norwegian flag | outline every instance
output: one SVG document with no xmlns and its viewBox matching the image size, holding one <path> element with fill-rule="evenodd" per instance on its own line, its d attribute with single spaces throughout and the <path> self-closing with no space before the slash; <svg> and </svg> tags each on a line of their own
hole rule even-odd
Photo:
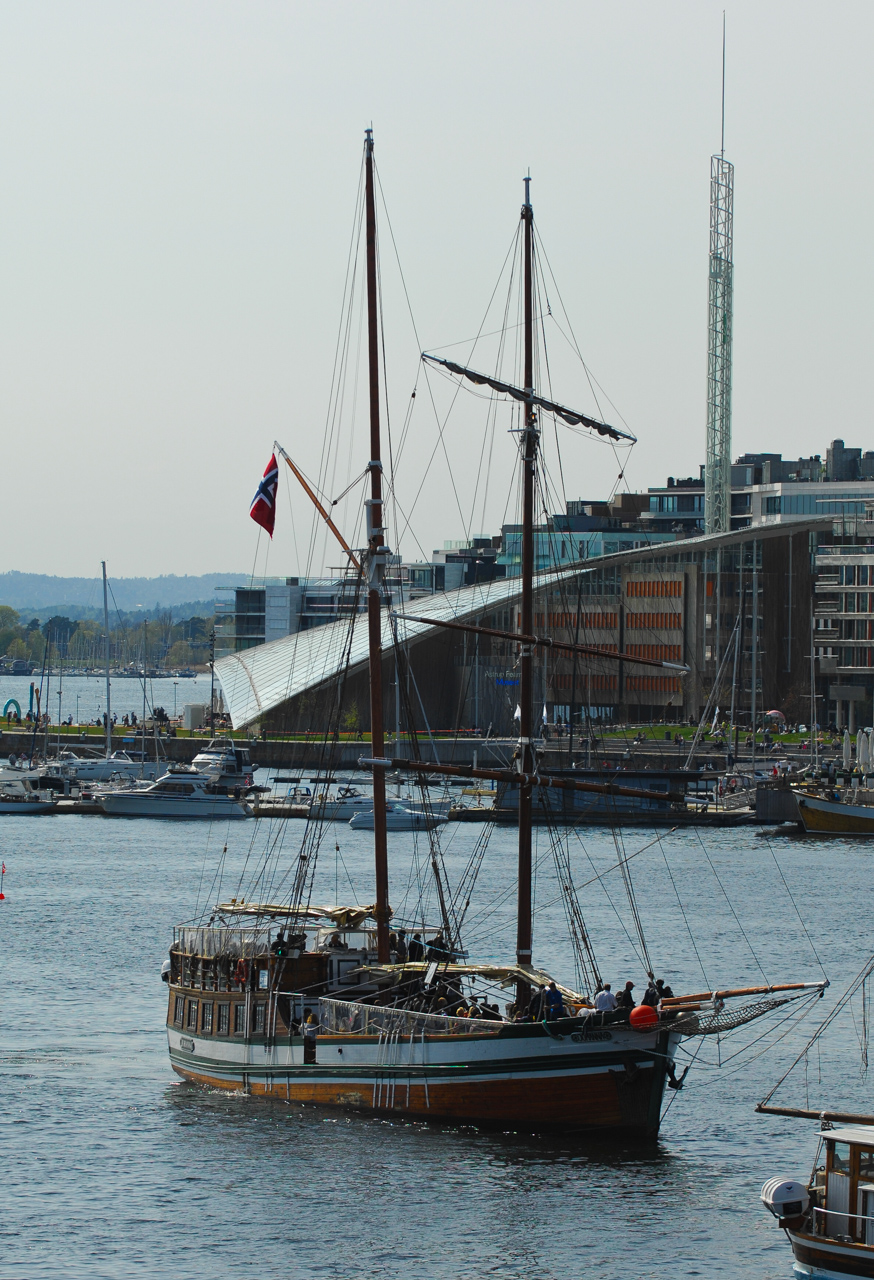
<svg viewBox="0 0 874 1280">
<path fill-rule="evenodd" d="M 278 468 L 274 452 L 266 468 L 250 507 L 250 517 L 257 523 L 264 528 L 272 539 L 275 521 L 275 508 L 278 483 Z"/>
</svg>

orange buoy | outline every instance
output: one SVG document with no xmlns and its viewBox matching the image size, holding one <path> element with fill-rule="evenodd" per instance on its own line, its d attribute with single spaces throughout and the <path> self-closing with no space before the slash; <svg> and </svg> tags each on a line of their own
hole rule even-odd
<svg viewBox="0 0 874 1280">
<path fill-rule="evenodd" d="M 655 1026 L 658 1022 L 658 1015 L 656 1010 L 652 1006 L 646 1005 L 639 1005 L 632 1009 L 630 1015 L 630 1023 L 633 1028 L 638 1029 L 649 1029 Z"/>
</svg>

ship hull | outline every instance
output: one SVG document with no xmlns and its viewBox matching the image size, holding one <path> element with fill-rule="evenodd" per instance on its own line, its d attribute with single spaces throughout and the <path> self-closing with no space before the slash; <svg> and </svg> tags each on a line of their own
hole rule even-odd
<svg viewBox="0 0 874 1280">
<path fill-rule="evenodd" d="M 670 1045 L 664 1032 L 641 1037 L 626 1028 L 590 1042 L 534 1027 L 523 1027 L 523 1036 L 436 1036 L 388 1045 L 378 1037 L 320 1035 L 314 1062 L 304 1063 L 304 1042 L 296 1037 L 271 1044 L 255 1041 L 217 1044 L 214 1038 L 188 1036 L 169 1026 L 168 1031 L 171 1065 L 180 1076 L 200 1085 L 297 1103 L 426 1120 L 524 1129 L 590 1132 L 621 1131 L 641 1139 L 657 1136 Z"/>
<path fill-rule="evenodd" d="M 805 831 L 813 833 L 865 835 L 874 835 L 874 806 L 856 805 L 841 801 L 831 801 L 811 796 L 798 796 L 798 809 Z"/>
<path fill-rule="evenodd" d="M 794 1272 L 797 1277 L 803 1277 L 807 1280 L 843 1280 L 847 1277 L 866 1277 L 874 1280 L 874 1247 L 860 1243 L 844 1242 L 789 1229 L 787 1232 L 795 1259 Z"/>
</svg>

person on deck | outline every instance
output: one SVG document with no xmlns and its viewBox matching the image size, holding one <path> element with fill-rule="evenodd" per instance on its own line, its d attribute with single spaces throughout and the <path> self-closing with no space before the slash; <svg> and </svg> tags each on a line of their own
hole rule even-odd
<svg viewBox="0 0 874 1280">
<path fill-rule="evenodd" d="M 600 1012 L 607 1012 L 615 1010 L 617 1006 L 617 1001 L 611 990 L 611 983 L 604 983 L 601 991 L 599 991 L 595 998 L 595 1009 Z"/>
<path fill-rule="evenodd" d="M 408 951 L 408 957 L 410 962 L 421 962 L 424 958 L 424 947 L 422 942 L 420 933 L 414 933 L 410 941 Z"/>
<path fill-rule="evenodd" d="M 402 964 L 406 963 L 408 952 L 406 938 L 406 931 L 400 928 L 397 933 L 396 947 L 397 963 Z"/>
<path fill-rule="evenodd" d="M 447 953 L 445 947 L 442 931 L 440 931 L 429 941 L 427 952 L 427 959 L 431 961 L 435 960 L 442 961 L 447 958 Z"/>
<path fill-rule="evenodd" d="M 634 988 L 634 982 L 627 981 L 624 989 L 620 994 L 617 1001 L 617 1007 L 630 1009 L 634 1007 L 635 1001 L 632 993 Z"/>
<path fill-rule="evenodd" d="M 304 1050 L 304 1064 L 316 1064 L 316 1042 L 319 1030 L 319 1024 L 311 1011 L 306 1014 L 303 1026 Z"/>
<path fill-rule="evenodd" d="M 649 983 L 641 1000 L 641 1004 L 656 1008 L 658 1005 L 660 997 L 653 974 L 648 973 Z"/>
<path fill-rule="evenodd" d="M 663 979 L 658 979 L 655 984 L 660 1000 L 667 998 L 673 998 L 674 993 L 669 985 L 666 985 Z"/>
<path fill-rule="evenodd" d="M 555 982 L 551 981 L 546 989 L 544 994 L 545 1016 L 546 1020 L 556 1020 L 566 1015 L 565 1011 L 563 999 L 561 994 L 558 990 Z"/>
</svg>

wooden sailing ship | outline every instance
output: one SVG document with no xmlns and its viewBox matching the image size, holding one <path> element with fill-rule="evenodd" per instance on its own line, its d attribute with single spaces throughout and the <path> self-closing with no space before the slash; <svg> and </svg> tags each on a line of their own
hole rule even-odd
<svg viewBox="0 0 874 1280">
<path fill-rule="evenodd" d="M 290 890 L 282 902 L 229 900 L 215 906 L 207 924 L 177 928 L 164 975 L 169 984 L 167 1026 L 171 1064 L 182 1077 L 208 1086 L 377 1114 L 531 1129 L 611 1131 L 652 1138 L 658 1131 L 665 1088 L 678 1085 L 674 1053 L 684 1037 L 728 1032 L 788 1001 L 818 991 L 822 983 L 692 993 L 635 1009 L 596 1010 L 593 999 L 600 980 L 593 962 L 590 989 L 579 992 L 536 966 L 532 953 L 532 812 L 535 789 L 576 790 L 662 800 L 665 794 L 542 772 L 535 752 L 533 667 L 535 650 L 552 640 L 534 633 L 534 508 L 540 430 L 537 415 L 545 413 L 619 440 L 625 433 L 539 396 L 534 376 L 533 212 L 526 178 L 521 220 L 524 339 L 522 386 L 514 386 L 442 360 L 449 372 L 491 387 L 522 406 L 519 444 L 522 478 L 522 565 L 518 629 L 481 631 L 519 645 L 519 740 L 512 768 L 468 768 L 386 757 L 383 719 L 381 586 L 389 553 L 384 534 L 381 448 L 376 230 L 372 134 L 365 142 L 365 204 L 370 412 L 368 538 L 359 568 L 366 591 L 370 660 L 371 757 L 361 763 L 373 773 L 375 900 L 367 905 L 308 906 L 312 852 L 301 852 Z M 399 768 L 419 777 L 457 774 L 512 785 L 518 790 L 517 934 L 514 960 L 504 965 L 477 965 L 467 956 L 442 889 L 439 934 L 426 955 L 415 955 L 392 934 L 385 817 L 386 773 Z M 503 1009 L 475 994 L 483 982 L 504 989 L 509 998 Z M 661 662 L 617 654 L 614 658 L 664 667 Z M 563 645 L 577 656 L 594 652 L 584 645 Z M 745 996 L 748 1001 L 732 1008 L 725 1002 Z"/>
</svg>

